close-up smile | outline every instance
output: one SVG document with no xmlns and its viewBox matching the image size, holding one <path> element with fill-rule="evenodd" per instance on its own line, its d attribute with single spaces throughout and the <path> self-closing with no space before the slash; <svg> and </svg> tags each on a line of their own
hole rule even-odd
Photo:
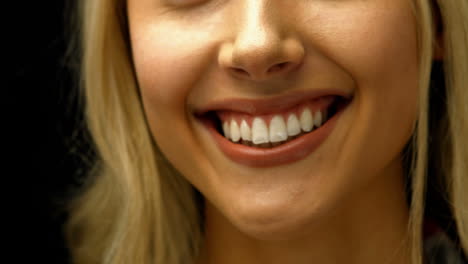
<svg viewBox="0 0 468 264">
<path fill-rule="evenodd" d="M 33 181 L 43 183 L 55 171 L 62 182 L 69 174 L 70 185 L 45 196 L 61 201 L 53 211 L 47 222 L 60 220 L 60 249 L 71 249 L 65 261 L 76 263 L 227 264 L 376 264 L 468 264 L 468 202 L 466 192 L 468 188 L 468 85 L 468 0 L 294 0 L 82 0 L 65 8 L 71 23 L 65 27 L 67 39 L 59 39 L 66 46 L 54 67 L 53 81 L 65 73 L 74 83 L 60 86 L 61 104 L 74 111 L 62 116 L 67 127 L 51 123 L 48 116 L 39 116 L 53 126 L 47 131 L 59 132 L 65 156 L 43 155 L 59 158 L 59 165 L 73 165 L 73 171 L 59 171 L 55 161 L 39 175 L 34 161 Z M 45 147 L 29 145 L 30 132 L 27 137 L 17 138 L 15 142 L 27 141 L 27 148 L 18 148 L 22 164 L 24 154 Z M 55 135 L 37 137 L 42 146 L 46 139 L 58 139 Z M 34 82 L 38 67 L 27 66 L 34 74 Z M 21 81 L 26 76 L 21 66 Z"/>
<path fill-rule="evenodd" d="M 225 100 L 214 103 L 197 113 L 198 118 L 210 132 L 220 150 L 230 159 L 235 162 L 252 167 L 270 167 L 294 162 L 303 159 L 319 147 L 327 138 L 344 109 L 348 106 L 352 99 L 351 95 L 338 91 L 307 92 L 260 100 L 235 99 Z"/>
</svg>

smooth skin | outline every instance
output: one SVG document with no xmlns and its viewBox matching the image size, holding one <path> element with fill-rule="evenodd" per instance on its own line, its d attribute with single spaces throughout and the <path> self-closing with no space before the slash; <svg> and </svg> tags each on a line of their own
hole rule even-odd
<svg viewBox="0 0 468 264">
<path fill-rule="evenodd" d="M 416 118 L 418 93 L 418 67 L 416 26 L 409 0 L 128 0 L 128 15 L 133 58 L 144 108 L 152 134 L 158 146 L 175 168 L 204 195 L 206 202 L 205 242 L 196 264 L 258 264 L 301 263 L 340 264 L 410 263 L 408 245 L 402 242 L 405 236 L 409 210 L 405 198 L 401 152 L 411 136 Z M 329 136 L 318 149 L 298 162 L 266 168 L 253 168 L 233 162 L 220 151 L 209 132 L 194 115 L 196 111 L 217 100 L 232 98 L 256 99 L 321 88 L 338 88 L 353 94 L 353 100 L 343 113 Z"/>
</svg>

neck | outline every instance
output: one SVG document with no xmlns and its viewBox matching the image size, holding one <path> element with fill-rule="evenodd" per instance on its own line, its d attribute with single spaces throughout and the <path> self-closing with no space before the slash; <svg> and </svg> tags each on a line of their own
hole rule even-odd
<svg viewBox="0 0 468 264">
<path fill-rule="evenodd" d="M 404 189 L 403 173 L 400 169 L 374 178 L 375 180 L 346 199 L 333 215 L 329 216 L 319 223 L 310 223 L 310 228 L 299 238 L 271 241 L 259 240 L 241 232 L 234 226 L 210 203 L 206 201 L 205 220 L 205 241 L 196 264 L 235 264 L 239 263 L 250 264 L 276 264 L 293 263 L 297 264 L 314 263 L 329 264 L 333 263 L 362 264 L 380 263 L 389 264 L 403 264 L 410 263 L 410 253 L 407 239 L 408 209 Z"/>
</svg>

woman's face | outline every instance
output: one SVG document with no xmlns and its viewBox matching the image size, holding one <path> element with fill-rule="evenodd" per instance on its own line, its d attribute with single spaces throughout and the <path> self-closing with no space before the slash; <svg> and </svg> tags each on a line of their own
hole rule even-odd
<svg viewBox="0 0 468 264">
<path fill-rule="evenodd" d="M 204 195 L 210 206 L 237 228 L 258 238 L 295 233 L 313 221 L 326 219 L 332 212 L 352 211 L 373 192 L 392 194 L 391 183 L 400 181 L 402 175 L 400 153 L 411 136 L 413 123 L 416 119 L 418 74 L 416 29 L 409 0 L 300 0 L 294 1 L 272 0 L 128 0 L 128 15 L 133 58 L 144 107 L 152 134 L 159 148 L 176 169 Z"/>
</svg>

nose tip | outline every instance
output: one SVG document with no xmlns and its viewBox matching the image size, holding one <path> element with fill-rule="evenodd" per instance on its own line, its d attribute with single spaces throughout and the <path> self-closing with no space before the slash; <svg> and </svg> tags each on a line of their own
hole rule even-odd
<svg viewBox="0 0 468 264">
<path fill-rule="evenodd" d="M 270 42 L 265 42 L 261 45 L 257 44 L 253 44 L 249 45 L 236 43 L 224 48 L 224 52 L 220 53 L 220 64 L 231 74 L 237 77 L 253 80 L 266 80 L 273 77 L 284 76 L 298 68 L 302 63 L 304 55 L 304 49 L 300 42 L 293 39 L 286 39 L 284 40 L 270 40 Z"/>
</svg>

